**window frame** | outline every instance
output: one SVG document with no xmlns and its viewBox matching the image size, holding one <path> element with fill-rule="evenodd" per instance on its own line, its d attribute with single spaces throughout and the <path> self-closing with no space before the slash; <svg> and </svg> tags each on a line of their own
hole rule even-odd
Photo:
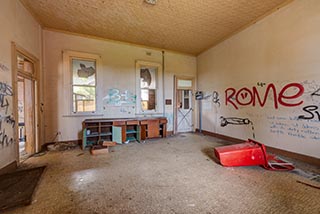
<svg viewBox="0 0 320 214">
<path fill-rule="evenodd" d="M 68 90 L 67 97 L 68 108 L 67 112 L 65 112 L 66 115 L 75 116 L 85 116 L 96 115 L 98 110 L 98 104 L 97 100 L 98 96 L 98 84 L 97 80 L 98 73 L 100 69 L 100 61 L 101 57 L 99 55 L 95 54 L 81 52 L 73 51 L 65 50 L 67 51 L 63 51 L 63 57 L 64 73 L 63 78 L 64 76 L 64 90 Z M 93 111 L 88 111 L 74 112 L 73 109 L 73 102 L 74 104 L 73 95 L 73 87 L 76 86 L 81 86 L 76 84 L 74 86 L 73 81 L 73 65 L 72 61 L 74 60 L 78 60 L 89 61 L 95 62 L 95 70 L 96 68 L 95 77 L 95 84 L 94 86 L 86 85 L 81 85 L 83 86 L 94 87 L 95 89 L 95 110 Z"/>
<path fill-rule="evenodd" d="M 136 63 L 136 94 L 137 98 L 136 103 L 136 114 L 138 115 L 159 114 L 163 112 L 163 88 L 162 71 L 163 73 L 162 67 L 160 63 L 137 60 Z M 155 89 L 151 89 L 141 88 L 141 79 L 140 75 L 141 67 L 144 67 L 157 68 L 156 77 L 156 85 Z M 141 95 L 141 91 L 142 89 L 149 90 L 155 90 L 156 95 L 155 96 L 155 109 L 153 110 L 144 110 L 142 109 L 141 100 L 142 102 Z"/>
</svg>

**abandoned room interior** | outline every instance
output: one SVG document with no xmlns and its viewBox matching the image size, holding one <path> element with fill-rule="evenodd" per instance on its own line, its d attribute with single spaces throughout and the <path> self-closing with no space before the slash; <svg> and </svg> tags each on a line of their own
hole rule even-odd
<svg viewBox="0 0 320 214">
<path fill-rule="evenodd" d="M 101 213 L 196 213 L 320 213 L 320 0 L 204 0 L 198 1 L 174 0 L 0 0 L 0 213 L 10 214 Z"/>
</svg>

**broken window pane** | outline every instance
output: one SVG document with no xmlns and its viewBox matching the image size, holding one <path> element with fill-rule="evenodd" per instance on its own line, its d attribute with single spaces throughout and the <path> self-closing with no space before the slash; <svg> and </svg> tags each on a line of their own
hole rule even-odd
<svg viewBox="0 0 320 214">
<path fill-rule="evenodd" d="M 151 89 L 156 89 L 156 78 L 157 68 L 151 67 L 141 67 L 140 72 L 140 88 Z"/>
<path fill-rule="evenodd" d="M 85 60 L 76 59 L 72 59 L 72 67 L 73 81 L 73 85 L 88 85 L 95 86 L 96 82 L 96 65 L 95 61 Z"/>
</svg>

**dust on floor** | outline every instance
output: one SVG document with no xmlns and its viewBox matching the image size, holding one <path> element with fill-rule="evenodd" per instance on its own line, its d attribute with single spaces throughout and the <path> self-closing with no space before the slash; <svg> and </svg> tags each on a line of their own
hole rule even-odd
<svg viewBox="0 0 320 214">
<path fill-rule="evenodd" d="M 210 137 L 194 134 L 184 134 L 188 137 L 172 137 L 148 141 L 144 144 L 132 143 L 111 148 L 110 154 L 95 156 L 90 155 L 89 150 L 83 152 L 80 148 L 61 152 L 49 152 L 45 155 L 28 159 L 25 164 L 29 166 L 47 165 L 47 169 L 43 176 L 34 196 L 32 205 L 10 211 L 9 213 L 42 213 L 78 213 L 90 214 L 95 213 L 149 213 L 206 213 L 291 213 L 318 213 L 320 209 L 320 190 L 296 182 L 297 180 L 311 182 L 306 178 L 295 173 L 268 171 L 258 167 L 243 167 L 225 168 L 215 162 L 212 152 L 214 147 L 221 145 L 217 139 Z"/>
</svg>

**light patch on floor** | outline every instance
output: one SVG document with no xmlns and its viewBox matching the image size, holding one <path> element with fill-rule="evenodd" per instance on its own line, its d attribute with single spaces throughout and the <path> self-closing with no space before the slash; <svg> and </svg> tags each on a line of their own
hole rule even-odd
<svg viewBox="0 0 320 214">
<path fill-rule="evenodd" d="M 6 212 L 12 214 L 31 213 L 91 213 L 178 213 L 267 213 L 318 213 L 320 209 L 320 190 L 296 182 L 299 181 L 313 182 L 306 178 L 293 173 L 268 171 L 260 167 L 248 167 L 226 168 L 214 162 L 213 147 L 221 145 L 217 139 L 197 134 L 183 134 L 187 137 L 172 137 L 150 141 L 143 144 L 133 143 L 112 148 L 109 154 L 97 156 L 93 156 L 79 149 L 74 149 L 61 152 L 55 151 L 49 152 L 45 155 L 28 159 L 24 164 L 28 166 L 37 166 L 46 164 L 47 168 L 43 175 L 33 199 L 32 205 Z"/>
</svg>

